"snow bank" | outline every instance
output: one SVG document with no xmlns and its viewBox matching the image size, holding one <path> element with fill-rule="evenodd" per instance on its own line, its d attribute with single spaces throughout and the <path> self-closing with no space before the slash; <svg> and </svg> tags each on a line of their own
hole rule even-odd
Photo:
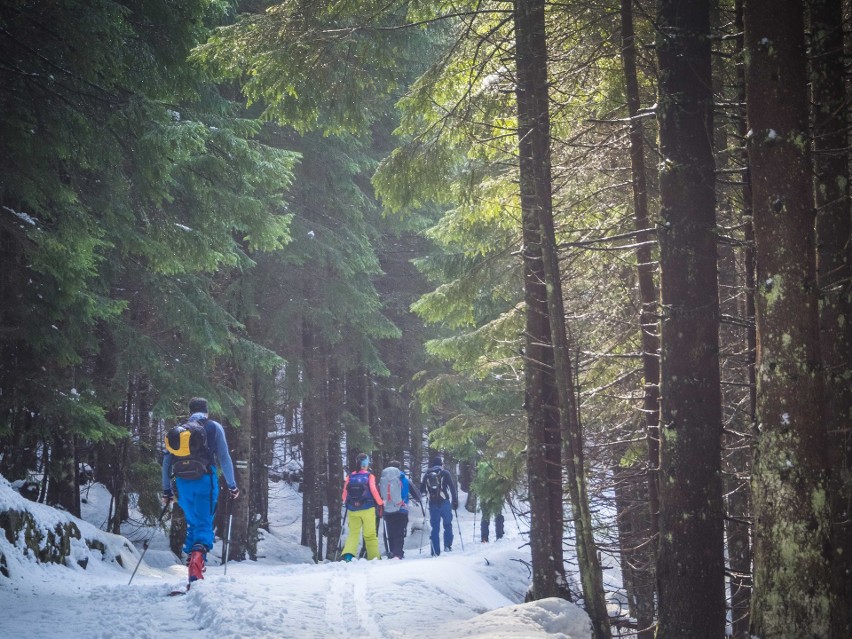
<svg viewBox="0 0 852 639">
<path fill-rule="evenodd" d="M 531 637 L 552 637 L 556 639 L 587 639 L 592 636 L 592 631 L 590 621 L 586 613 L 575 605 L 565 600 L 556 598 L 549 598 L 533 602 L 499 608 L 482 614 L 472 619 L 454 623 L 452 627 L 452 635 L 448 631 L 448 636 L 479 639 L 527 639 Z"/>
<path fill-rule="evenodd" d="M 104 532 L 94 526 L 63 511 L 27 500 L 18 493 L 4 477 L 0 476 L 0 518 L 3 522 L 3 534 L 0 538 L 0 564 L 3 568 L 3 575 L 14 582 L 23 580 L 28 573 L 45 570 L 49 564 L 61 563 L 67 568 L 80 571 L 97 569 L 98 565 L 104 563 L 123 568 L 135 565 L 139 555 L 137 550 L 123 537 Z"/>
</svg>

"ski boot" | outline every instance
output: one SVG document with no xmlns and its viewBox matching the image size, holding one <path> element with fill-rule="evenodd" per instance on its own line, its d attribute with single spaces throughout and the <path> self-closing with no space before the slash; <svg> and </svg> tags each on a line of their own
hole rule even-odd
<svg viewBox="0 0 852 639">
<path fill-rule="evenodd" d="M 204 578 L 203 573 L 206 569 L 205 563 L 207 548 L 202 544 L 195 544 L 190 552 L 188 561 L 189 581 L 190 585 L 193 582 Z"/>
</svg>

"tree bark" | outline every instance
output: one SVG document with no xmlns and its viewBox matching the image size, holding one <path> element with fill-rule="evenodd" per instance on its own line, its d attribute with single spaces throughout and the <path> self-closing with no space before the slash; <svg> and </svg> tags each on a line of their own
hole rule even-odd
<svg viewBox="0 0 852 639">
<path fill-rule="evenodd" d="M 304 467 L 302 523 L 302 531 L 301 544 L 308 547 L 312 550 L 314 561 L 321 561 L 317 541 L 317 516 L 321 511 L 324 493 L 324 485 L 321 481 L 322 472 L 325 467 L 324 461 L 326 454 L 326 439 L 324 435 L 324 426 L 325 412 L 323 400 L 324 362 L 312 328 L 305 323 L 303 327 L 303 342 L 305 386 L 307 390 L 303 402 L 303 461 Z"/>
<path fill-rule="evenodd" d="M 658 118 L 661 156 L 660 187 L 661 205 L 659 231 L 663 319 L 661 329 L 661 400 L 660 539 L 658 567 L 659 611 L 658 639 L 724 636 L 725 614 L 722 487 L 721 482 L 721 401 L 718 350 L 719 305 L 717 284 L 713 139 L 713 107 L 709 6 L 708 0 L 660 0 L 657 18 L 657 49 L 659 76 Z"/>
<path fill-rule="evenodd" d="M 328 510 L 327 530 L 328 542 L 325 558 L 330 561 L 336 559 L 336 552 L 342 531 L 342 482 L 345 475 L 341 446 L 342 442 L 342 428 L 341 419 L 344 403 L 344 377 L 337 364 L 330 363 L 329 374 L 327 416 L 329 428 L 327 454 L 327 471 L 328 479 L 326 487 L 326 502 Z"/>
<path fill-rule="evenodd" d="M 647 549 L 655 541 L 647 539 L 650 526 L 650 516 L 647 497 L 647 471 L 638 465 L 633 468 L 616 467 L 613 471 L 614 489 L 620 553 L 622 557 L 621 566 L 627 598 L 629 615 L 636 620 L 636 635 L 638 639 L 653 639 L 655 624 L 654 614 L 655 588 L 653 566 L 649 565 L 655 555 Z"/>
<path fill-rule="evenodd" d="M 229 426 L 227 433 L 228 442 L 233 463 L 236 483 L 241 492 L 238 499 L 232 500 L 224 482 L 220 480 L 220 494 L 217 509 L 222 512 L 222 526 L 219 530 L 219 535 L 223 540 L 227 537 L 229 524 L 231 529 L 228 544 L 228 560 L 241 561 L 247 558 L 255 558 L 257 554 L 256 545 L 257 541 L 256 524 L 251 518 L 252 491 L 251 444 L 254 407 L 253 376 L 251 371 L 247 371 L 240 387 L 241 393 L 245 402 L 240 410 L 240 427 Z M 232 523 L 228 523 L 232 515 Z"/>
<path fill-rule="evenodd" d="M 565 468 L 576 536 L 576 547 L 583 595 L 596 639 L 607 639 L 611 633 L 596 545 L 594 539 L 585 478 L 583 443 L 571 364 L 553 216 L 550 150 L 550 128 L 544 0 L 516 0 L 515 9 L 519 158 L 522 208 L 531 210 L 522 213 L 538 221 L 547 310 L 552 348 L 553 376 L 557 392 L 557 412 L 565 453 Z"/>
<path fill-rule="evenodd" d="M 547 295 L 541 249 L 541 234 L 531 181 L 521 180 L 521 207 L 522 211 L 524 290 L 526 322 L 525 343 L 525 405 L 528 423 L 528 443 L 527 462 L 530 511 L 530 540 L 532 567 L 532 585 L 528 598 L 539 599 L 554 596 L 572 600 L 565 573 L 562 544 L 563 527 L 562 502 L 561 443 L 560 426 L 557 411 L 558 404 L 553 376 L 553 353 L 547 305 Z M 519 135 L 520 159 L 531 157 L 528 138 Z M 523 92 L 518 90 L 518 101 L 526 99 Z"/>
<path fill-rule="evenodd" d="M 812 0 L 808 5 L 810 13 L 811 51 L 810 83 L 812 87 L 816 224 L 817 273 L 820 301 L 820 347 L 825 375 L 825 421 L 832 443 L 829 450 L 832 473 L 831 495 L 833 555 L 831 559 L 835 600 L 848 604 L 835 606 L 831 631 L 833 637 L 852 637 L 852 577 L 852 430 L 852 220 L 850 216 L 847 119 L 848 103 L 845 92 L 842 0 Z"/>
<path fill-rule="evenodd" d="M 636 250 L 638 284 L 641 306 L 639 325 L 641 336 L 644 385 L 643 412 L 648 450 L 647 487 L 651 544 L 647 545 L 650 561 L 639 561 L 634 565 L 647 567 L 648 575 L 637 573 L 635 582 L 653 581 L 655 577 L 656 550 L 659 536 L 659 388 L 660 374 L 657 295 L 654 273 L 655 267 L 651 242 L 653 238 L 650 232 L 640 232 L 635 239 L 638 246 Z M 635 36 L 632 0 L 621 0 L 621 40 L 629 123 L 629 138 L 635 230 L 644 231 L 650 228 L 644 144 L 642 123 L 638 116 L 641 104 L 637 72 Z M 653 587 L 650 592 L 651 600 L 642 600 L 648 593 L 648 589 L 635 589 L 636 606 L 642 617 L 639 621 L 639 639 L 650 639 L 653 635 L 652 623 L 655 605 Z"/>
<path fill-rule="evenodd" d="M 268 511 L 269 501 L 269 469 L 272 463 L 272 450 L 270 434 L 274 435 L 275 428 L 274 413 L 268 395 L 268 386 L 263 385 L 259 372 L 255 372 L 253 384 L 254 392 L 254 408 L 252 416 L 251 453 L 250 465 L 251 471 L 251 504 L 250 511 L 253 517 L 257 518 L 258 527 L 269 531 Z"/>
<path fill-rule="evenodd" d="M 731 627 L 733 639 L 749 639 L 749 615 L 752 578 L 751 571 L 752 561 L 751 528 L 748 522 L 751 515 L 751 495 L 747 480 L 751 473 L 751 436 L 755 422 L 756 389 L 755 366 L 756 340 L 754 324 L 755 307 L 754 296 L 754 244 L 752 220 L 752 197 L 747 150 L 743 148 L 741 158 L 744 167 L 742 193 L 742 209 L 741 218 L 744 224 L 744 248 L 742 252 L 743 293 L 737 313 L 747 321 L 745 332 L 746 376 L 748 387 L 748 401 L 746 407 L 744 438 L 726 437 L 729 485 L 725 489 L 727 504 L 726 536 L 730 574 Z M 743 65 L 739 64 L 736 71 L 737 101 L 742 105 L 737 114 L 738 120 L 737 131 L 740 139 L 746 140 L 748 128 L 745 111 L 745 76 Z M 744 55 L 742 0 L 735 0 L 736 51 L 739 57 Z"/>
<path fill-rule="evenodd" d="M 830 529 L 827 470 L 827 434 L 823 419 L 823 386 L 820 368 L 819 323 L 815 265 L 813 197 L 808 132 L 808 111 L 802 3 L 792 0 L 747 0 L 744 7 L 748 120 L 750 127 L 749 156 L 752 179 L 757 278 L 756 301 L 757 349 L 757 439 L 752 478 L 754 513 L 754 581 L 751 610 L 751 634 L 762 637 L 829 637 L 831 590 L 829 584 Z"/>
<path fill-rule="evenodd" d="M 78 477 L 75 453 L 74 436 L 66 431 L 54 433 L 50 440 L 50 455 L 48 469 L 49 479 L 46 503 L 53 506 L 59 506 L 76 517 L 80 517 L 80 501 Z M 120 535 L 120 516 L 116 516 L 116 529 L 110 531 Z M 118 513 L 124 512 L 118 509 Z"/>
</svg>

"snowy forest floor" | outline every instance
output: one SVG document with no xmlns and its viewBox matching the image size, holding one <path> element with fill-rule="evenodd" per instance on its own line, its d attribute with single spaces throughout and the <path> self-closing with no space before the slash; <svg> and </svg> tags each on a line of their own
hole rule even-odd
<svg viewBox="0 0 852 639">
<path fill-rule="evenodd" d="M 38 564 L 0 535 L 0 550 L 6 555 L 10 578 L 0 577 L 0 637 L 11 639 L 121 639 L 169 637 L 173 639 L 299 639 L 355 637 L 373 639 L 431 638 L 584 639 L 590 636 L 588 617 L 580 608 L 562 600 L 552 599 L 522 604 L 529 582 L 529 551 L 512 514 L 506 511 L 506 536 L 498 541 L 487 544 L 479 542 L 479 519 L 460 508 L 453 551 L 432 559 L 429 555 L 428 523 L 421 542 L 419 529 L 407 537 L 404 560 L 312 563 L 309 550 L 299 545 L 301 497 L 294 487 L 283 482 L 270 485 L 270 529 L 260 540 L 258 561 L 228 562 L 226 575 L 221 564 L 222 546 L 220 539 L 208 558 L 206 576 L 184 596 L 168 597 L 169 592 L 185 587 L 186 569 L 169 550 L 165 533 L 156 531 L 132 584 L 127 584 L 141 551 L 142 542 L 154 532 L 149 527 L 124 532 L 136 546 L 121 537 L 101 532 L 110 497 L 101 484 L 91 485 L 83 510 L 84 536 L 100 539 L 107 547 L 106 557 L 122 556 L 123 567 L 80 544 L 74 559 L 87 552 L 92 558 L 87 567 Z M 27 509 L 47 528 L 69 515 L 23 499 L 0 476 L 0 509 Z M 423 525 L 423 516 L 419 511 L 411 516 L 410 524 Z"/>
</svg>

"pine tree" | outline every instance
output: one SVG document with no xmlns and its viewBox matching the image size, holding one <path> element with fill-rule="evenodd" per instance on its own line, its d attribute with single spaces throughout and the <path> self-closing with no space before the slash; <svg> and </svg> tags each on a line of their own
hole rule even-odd
<svg viewBox="0 0 852 639">
<path fill-rule="evenodd" d="M 717 285 L 713 140 L 713 98 L 711 77 L 709 3 L 665 0 L 658 5 L 657 57 L 660 75 L 658 109 L 661 160 L 660 185 L 660 248 L 662 319 L 661 340 L 660 543 L 658 560 L 659 622 L 657 637 L 720 636 L 724 633 L 725 614 L 721 461 L 721 402 L 718 352 L 719 305 Z"/>
<path fill-rule="evenodd" d="M 828 484 L 827 435 L 823 418 L 823 383 L 816 371 L 820 358 L 815 262 L 813 196 L 809 158 L 804 22 L 801 3 L 751 0 L 744 7 L 748 120 L 750 125 L 749 156 L 752 181 L 757 274 L 756 307 L 757 341 L 757 438 L 752 480 L 754 531 L 754 582 L 751 607 L 751 634 L 761 636 L 828 636 L 832 603 L 828 557 L 824 553 L 830 542 Z"/>
</svg>

